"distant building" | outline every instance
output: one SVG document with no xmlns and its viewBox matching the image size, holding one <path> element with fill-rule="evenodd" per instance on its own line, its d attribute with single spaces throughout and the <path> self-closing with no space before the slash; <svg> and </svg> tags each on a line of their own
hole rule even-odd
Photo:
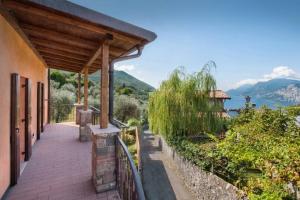
<svg viewBox="0 0 300 200">
<path fill-rule="evenodd" d="M 226 100 L 230 100 L 232 98 L 223 91 L 221 90 L 215 90 L 210 93 L 210 98 L 218 102 L 221 106 L 221 108 L 220 113 L 222 117 L 230 117 L 224 107 L 224 103 Z"/>
</svg>

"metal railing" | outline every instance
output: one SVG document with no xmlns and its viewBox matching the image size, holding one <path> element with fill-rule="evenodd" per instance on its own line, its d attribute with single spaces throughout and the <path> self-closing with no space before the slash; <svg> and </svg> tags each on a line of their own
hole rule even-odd
<svg viewBox="0 0 300 200">
<path fill-rule="evenodd" d="M 131 155 L 127 147 L 120 137 L 118 135 L 116 138 L 116 164 L 117 172 L 116 170 L 117 184 L 117 189 L 120 196 L 122 200 L 145 200 L 145 197 L 140 177 Z M 100 110 L 94 107 L 90 106 L 90 108 L 92 111 L 92 125 L 99 124 L 100 114 Z M 122 130 L 122 132 L 128 130 L 129 126 L 116 119 L 113 119 L 112 124 Z M 140 145 L 137 146 L 140 148 Z"/>
<path fill-rule="evenodd" d="M 130 153 L 129 152 L 126 146 L 119 136 L 117 136 L 116 143 L 116 158 L 117 174 L 116 172 L 117 178 L 117 189 L 121 199 L 126 200 L 145 200 L 145 197 L 140 177 L 137 170 Z"/>
</svg>

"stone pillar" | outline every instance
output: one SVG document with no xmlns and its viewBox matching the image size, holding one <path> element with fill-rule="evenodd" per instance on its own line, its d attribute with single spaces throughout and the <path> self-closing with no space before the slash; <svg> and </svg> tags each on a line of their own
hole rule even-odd
<svg viewBox="0 0 300 200">
<path fill-rule="evenodd" d="M 85 105 L 76 103 L 74 104 L 75 110 L 75 116 L 76 114 L 75 119 L 77 121 L 75 121 L 78 126 L 80 123 L 80 116 L 79 111 L 82 110 L 83 110 L 84 106 Z"/>
<path fill-rule="evenodd" d="M 91 139 L 91 133 L 89 128 L 88 125 L 92 123 L 92 110 L 86 110 L 88 111 L 83 110 L 79 110 L 79 117 L 80 115 L 79 124 L 79 139 L 81 142 L 90 141 Z"/>
<path fill-rule="evenodd" d="M 90 131 L 92 134 L 92 140 L 93 144 L 92 149 L 92 177 L 93 183 L 97 193 L 99 193 L 110 190 L 116 189 L 116 136 L 120 133 L 120 129 L 116 128 L 115 126 L 109 125 L 108 128 L 102 129 L 99 128 L 99 125 L 93 125 L 89 124 Z"/>
</svg>

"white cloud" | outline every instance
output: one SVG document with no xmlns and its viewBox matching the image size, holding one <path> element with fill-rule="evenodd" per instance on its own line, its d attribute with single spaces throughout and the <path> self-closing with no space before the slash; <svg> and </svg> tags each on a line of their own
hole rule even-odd
<svg viewBox="0 0 300 200">
<path fill-rule="evenodd" d="M 121 71 L 126 71 L 127 72 L 135 70 L 135 66 L 133 65 L 117 65 L 116 64 L 115 69 Z"/>
<path fill-rule="evenodd" d="M 279 66 L 275 68 L 272 71 L 272 73 L 264 75 L 264 78 L 267 79 L 272 80 L 270 79 L 281 78 L 299 78 L 299 77 L 295 71 L 287 66 Z"/>
<path fill-rule="evenodd" d="M 264 74 L 262 78 L 254 79 L 245 79 L 238 82 L 235 85 L 236 88 L 246 84 L 250 84 L 252 85 L 257 83 L 258 82 L 263 82 L 278 78 L 298 79 L 300 79 L 300 74 L 296 73 L 294 70 L 287 66 L 279 66 L 274 68 L 270 74 Z"/>
</svg>

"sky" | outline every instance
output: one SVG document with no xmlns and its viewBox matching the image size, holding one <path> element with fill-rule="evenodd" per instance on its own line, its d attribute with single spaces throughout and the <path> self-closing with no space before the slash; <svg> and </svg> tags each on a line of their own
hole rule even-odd
<svg viewBox="0 0 300 200">
<path fill-rule="evenodd" d="M 118 63 L 114 68 L 127 72 L 157 88 L 163 80 L 167 79 L 173 70 L 183 65 L 188 73 L 198 72 L 208 61 L 214 61 L 218 67 L 213 71 L 219 89 L 227 90 L 245 84 L 253 84 L 259 81 L 264 81 L 281 77 L 300 79 L 300 0 L 294 0 L 166 0 L 70 0 L 73 2 L 105 14 L 133 24 L 155 32 L 158 36 L 156 40 L 146 46 L 141 57 L 133 60 Z"/>
</svg>

